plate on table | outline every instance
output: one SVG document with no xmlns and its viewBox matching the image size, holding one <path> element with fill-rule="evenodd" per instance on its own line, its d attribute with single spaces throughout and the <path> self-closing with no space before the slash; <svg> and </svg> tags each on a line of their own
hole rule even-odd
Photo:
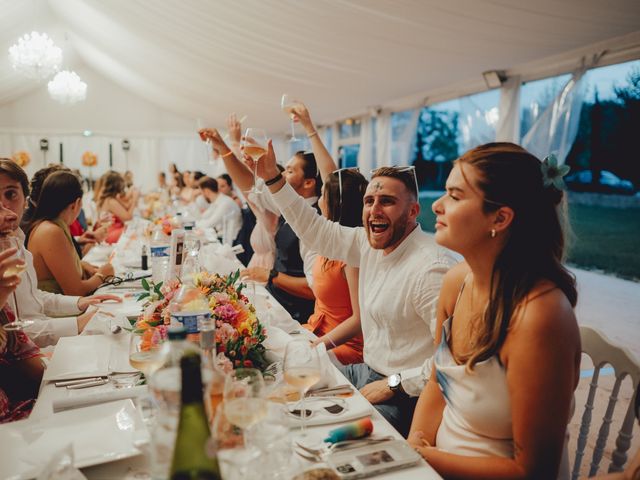
<svg viewBox="0 0 640 480">
<path fill-rule="evenodd" d="M 109 339 L 103 335 L 60 337 L 48 366 L 44 373 L 43 380 L 49 382 L 54 381 L 101 376 L 107 376 L 109 372 L 110 346 Z"/>
<path fill-rule="evenodd" d="M 138 448 L 149 441 L 149 434 L 139 413 L 131 400 L 129 399 L 61 412 L 36 421 L 26 420 L 0 425 L 0 437 L 6 440 L 0 450 L 0 478 L 12 480 L 34 478 L 51 459 L 53 455 L 69 444 L 73 446 L 75 468 L 81 468 L 135 456 L 143 452 Z"/>
</svg>

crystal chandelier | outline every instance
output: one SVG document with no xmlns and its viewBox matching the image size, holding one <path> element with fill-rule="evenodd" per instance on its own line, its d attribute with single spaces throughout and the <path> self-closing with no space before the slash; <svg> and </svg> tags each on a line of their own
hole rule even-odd
<svg viewBox="0 0 640 480">
<path fill-rule="evenodd" d="M 79 76 L 75 72 L 65 70 L 56 74 L 54 78 L 48 83 L 48 90 L 51 98 L 63 104 L 73 104 L 86 99 L 87 84 L 81 80 Z"/>
<path fill-rule="evenodd" d="M 14 70 L 22 74 L 31 79 L 38 80 L 45 79 L 58 70 L 62 62 L 62 52 L 45 33 L 41 34 L 35 31 L 21 37 L 18 42 L 9 48 L 9 55 L 11 64 Z"/>
</svg>

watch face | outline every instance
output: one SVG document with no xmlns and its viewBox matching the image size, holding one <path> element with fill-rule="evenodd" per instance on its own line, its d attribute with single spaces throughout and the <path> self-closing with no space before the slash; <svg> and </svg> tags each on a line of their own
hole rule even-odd
<svg viewBox="0 0 640 480">
<path fill-rule="evenodd" d="M 396 374 L 393 374 L 389 377 L 388 382 L 390 388 L 394 388 L 398 386 L 400 384 L 401 378 L 400 380 L 400 375 Z"/>
</svg>

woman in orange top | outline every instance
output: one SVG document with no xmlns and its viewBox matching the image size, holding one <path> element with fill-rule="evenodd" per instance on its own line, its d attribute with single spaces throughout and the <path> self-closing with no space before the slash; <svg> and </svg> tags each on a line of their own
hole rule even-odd
<svg viewBox="0 0 640 480">
<path fill-rule="evenodd" d="M 317 343 L 323 342 L 336 356 L 342 364 L 362 363 L 363 339 L 361 333 L 345 341 L 343 339 L 344 335 L 331 331 L 348 319 L 359 318 L 358 287 L 358 269 L 348 266 L 343 262 L 318 256 L 313 268 L 313 289 L 316 299 L 314 312 L 309 318 L 306 327 L 319 337 Z M 362 218 L 363 198 L 368 182 L 356 169 L 343 169 L 334 172 L 325 177 L 322 193 L 318 203 L 323 215 L 330 220 L 338 222 L 342 225 L 351 227 L 362 226 Z"/>
</svg>

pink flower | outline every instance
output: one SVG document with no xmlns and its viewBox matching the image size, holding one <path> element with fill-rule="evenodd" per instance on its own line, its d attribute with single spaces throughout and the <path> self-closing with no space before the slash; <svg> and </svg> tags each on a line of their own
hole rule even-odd
<svg viewBox="0 0 640 480">
<path fill-rule="evenodd" d="M 219 353 L 216 357 L 216 363 L 217 367 L 221 369 L 225 374 L 230 374 L 233 370 L 233 364 L 223 353 Z"/>
<path fill-rule="evenodd" d="M 232 323 L 236 320 L 238 314 L 232 305 L 228 304 L 220 305 L 215 308 L 213 314 L 218 318 L 225 322 Z"/>
</svg>

